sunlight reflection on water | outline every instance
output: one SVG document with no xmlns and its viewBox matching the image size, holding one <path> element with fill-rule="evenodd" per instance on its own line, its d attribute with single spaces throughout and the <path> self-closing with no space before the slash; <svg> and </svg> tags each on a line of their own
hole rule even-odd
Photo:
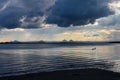
<svg viewBox="0 0 120 80">
<path fill-rule="evenodd" d="M 119 44 L 117 45 L 104 45 L 98 46 L 100 45 L 92 46 L 74 46 L 58 47 L 54 48 L 32 49 L 0 49 L 0 76 L 10 75 L 23 74 L 28 73 L 41 72 L 46 71 L 46 72 L 58 70 L 74 69 L 91 68 L 98 68 L 110 70 L 117 72 L 120 72 L 120 53 L 119 55 L 120 50 L 120 46 Z M 96 50 L 90 50 L 95 47 L 96 47 Z M 37 46 L 35 45 L 30 45 L 33 46 Z M 23 43 L 22 46 L 24 46 Z"/>
</svg>

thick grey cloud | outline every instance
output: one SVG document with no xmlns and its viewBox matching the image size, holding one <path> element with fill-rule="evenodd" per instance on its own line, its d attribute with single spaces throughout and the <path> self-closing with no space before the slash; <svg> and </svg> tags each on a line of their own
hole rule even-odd
<svg viewBox="0 0 120 80">
<path fill-rule="evenodd" d="M 120 22 L 120 14 L 116 14 L 118 15 L 109 16 L 108 18 L 104 18 L 98 21 L 100 26 L 104 26 L 110 28 L 120 30 L 120 26 L 119 28 Z"/>
<path fill-rule="evenodd" d="M 0 26 L 7 28 L 13 28 L 20 27 L 21 23 L 20 24 L 19 20 L 21 17 L 22 16 L 26 13 L 25 12 L 23 9 L 16 7 L 10 7 L 8 8 L 4 11 L 0 12 Z"/>
<path fill-rule="evenodd" d="M 46 15 L 47 13 L 47 9 L 51 7 L 54 3 L 54 0 L 28 0 L 30 1 L 26 0 L 0 0 L 1 4 L 0 2 L 0 26 L 4 28 L 10 28 L 8 29 L 19 27 L 29 28 L 40 27 L 39 25 L 41 21 L 42 24 L 43 18 L 40 18 Z M 21 21 L 21 20 L 23 17 L 23 16 L 27 17 L 25 19 Z"/>
<path fill-rule="evenodd" d="M 4 7 L 4 4 L 9 0 L 0 0 L 0 9 L 3 5 Z"/>
<path fill-rule="evenodd" d="M 61 27 L 67 27 L 71 25 L 85 25 L 90 23 L 94 23 L 96 19 L 103 17 L 105 17 L 114 13 L 114 12 L 109 9 L 108 4 L 109 2 L 110 4 L 111 0 L 28 0 L 0 0 L 0 27 L 11 29 L 12 28 L 22 27 L 25 28 L 38 28 L 43 23 L 52 24 L 56 24 Z"/>
<path fill-rule="evenodd" d="M 64 27 L 72 25 L 85 25 L 90 23 L 94 23 L 96 19 L 103 17 L 105 17 L 114 13 L 114 12 L 109 9 L 108 4 L 109 2 L 110 4 L 111 0 L 57 0 L 54 6 L 53 7 L 51 14 L 52 15 L 49 15 L 46 21 L 48 22 L 46 23 L 53 24 L 57 24 L 59 26 Z"/>
</svg>

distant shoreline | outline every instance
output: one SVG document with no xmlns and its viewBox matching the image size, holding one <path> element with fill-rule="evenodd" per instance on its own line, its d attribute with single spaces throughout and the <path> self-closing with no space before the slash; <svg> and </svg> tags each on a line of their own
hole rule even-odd
<svg viewBox="0 0 120 80">
<path fill-rule="evenodd" d="M 98 69 L 78 69 L 76 70 L 63 70 L 59 71 L 47 72 L 35 73 L 22 75 L 16 76 L 4 77 L 0 77 L 0 80 L 120 80 L 120 73 L 117 73 L 110 71 Z"/>
<path fill-rule="evenodd" d="M 8 42 L 6 43 L 0 43 L 0 49 L 41 49 L 52 48 L 65 47 L 69 47 L 84 46 L 93 46 L 93 48 L 96 48 L 94 46 L 104 46 L 109 45 L 107 46 L 115 44 L 120 44 L 120 42 Z"/>
<path fill-rule="evenodd" d="M 77 45 L 82 44 L 108 44 L 115 43 L 113 44 L 117 43 L 115 44 L 120 43 L 120 41 L 101 41 L 103 42 L 97 41 L 93 41 L 95 42 L 91 41 L 76 41 L 68 42 L 70 41 L 66 42 L 62 42 L 52 41 L 54 42 L 50 41 L 52 42 L 42 41 L 36 41 L 26 42 L 22 42 L 16 41 L 18 42 L 0 42 L 0 44 L 79 44 Z"/>
</svg>

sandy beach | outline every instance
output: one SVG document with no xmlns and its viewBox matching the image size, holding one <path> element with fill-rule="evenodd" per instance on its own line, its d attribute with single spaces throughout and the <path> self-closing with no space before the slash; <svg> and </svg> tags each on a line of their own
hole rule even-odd
<svg viewBox="0 0 120 80">
<path fill-rule="evenodd" d="M 118 73 L 113 72 L 99 69 L 80 69 L 76 70 L 66 70 L 58 71 L 50 72 L 46 72 L 36 73 L 23 75 L 15 76 L 5 77 L 1 77 L 0 80 L 120 80 L 120 74 Z"/>
</svg>

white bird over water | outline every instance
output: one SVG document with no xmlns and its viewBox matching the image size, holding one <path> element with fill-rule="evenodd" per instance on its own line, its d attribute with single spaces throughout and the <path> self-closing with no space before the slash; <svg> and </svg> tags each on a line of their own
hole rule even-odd
<svg viewBox="0 0 120 80">
<path fill-rule="evenodd" d="M 92 48 L 92 50 L 96 50 L 96 48 Z"/>
</svg>

